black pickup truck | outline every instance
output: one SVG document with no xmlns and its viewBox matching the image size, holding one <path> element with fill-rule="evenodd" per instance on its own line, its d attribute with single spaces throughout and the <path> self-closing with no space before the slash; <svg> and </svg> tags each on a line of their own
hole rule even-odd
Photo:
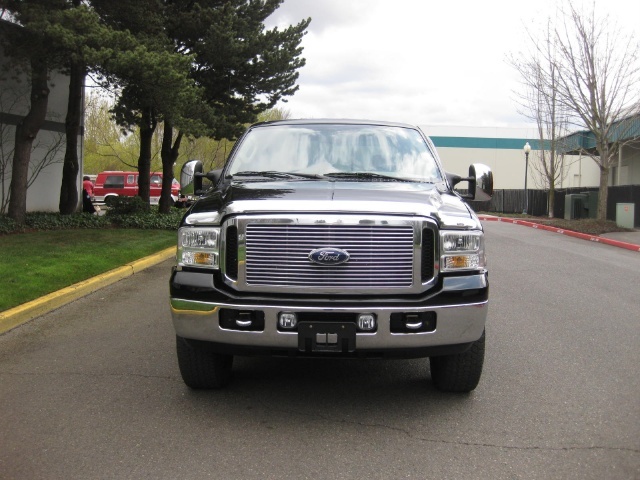
<svg viewBox="0 0 640 480">
<path fill-rule="evenodd" d="M 396 123 L 342 120 L 288 120 L 254 124 L 236 143 L 223 169 L 203 174 L 201 161 L 190 161 L 183 169 L 182 185 L 200 194 L 184 215 L 178 234 L 177 261 L 170 278 L 170 304 L 176 334 L 178 363 L 185 383 L 192 388 L 220 388 L 230 381 L 234 355 L 272 355 L 328 357 L 412 358 L 429 357 L 432 382 L 442 391 L 469 392 L 478 385 L 483 365 L 488 297 L 488 282 L 482 225 L 464 199 L 489 200 L 494 182 L 489 168 L 478 163 L 470 166 L 467 178 L 445 173 L 431 140 L 417 127 Z M 460 181 L 468 182 L 468 193 L 462 195 L 452 189 Z M 213 186 L 202 193 L 202 177 L 208 177 Z"/>
</svg>

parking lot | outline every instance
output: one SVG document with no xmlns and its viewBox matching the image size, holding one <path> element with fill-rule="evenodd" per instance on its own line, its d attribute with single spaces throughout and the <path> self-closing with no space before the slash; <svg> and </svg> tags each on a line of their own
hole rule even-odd
<svg viewBox="0 0 640 480">
<path fill-rule="evenodd" d="M 311 360 L 268 358 L 238 358 L 234 366 L 234 381 L 226 391 L 193 392 L 183 385 L 177 366 L 168 297 L 169 260 L 130 277 L 0 336 L 0 479 L 214 478 L 219 479 L 347 479 L 434 478 L 619 479 L 640 478 L 640 378 L 638 374 L 640 338 L 640 253 L 511 224 L 486 222 L 491 292 L 485 368 L 479 387 L 470 395 L 443 394 L 430 385 L 428 360 Z"/>
</svg>

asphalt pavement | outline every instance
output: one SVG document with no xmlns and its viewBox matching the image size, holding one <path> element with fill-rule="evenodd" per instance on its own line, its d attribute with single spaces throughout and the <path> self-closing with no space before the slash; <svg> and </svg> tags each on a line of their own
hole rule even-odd
<svg viewBox="0 0 640 480">
<path fill-rule="evenodd" d="M 0 476 L 1 480 L 150 479 L 278 479 L 366 479 L 617 480 L 640 478 L 640 376 L 638 277 L 640 255 L 636 252 L 512 224 L 486 222 L 491 289 L 484 374 L 477 389 L 467 396 L 438 392 L 431 382 L 428 360 L 330 360 L 236 357 L 231 386 L 221 391 L 192 391 L 182 383 L 175 354 L 175 339 L 168 302 L 169 259 L 99 289 L 0 336 Z"/>
</svg>

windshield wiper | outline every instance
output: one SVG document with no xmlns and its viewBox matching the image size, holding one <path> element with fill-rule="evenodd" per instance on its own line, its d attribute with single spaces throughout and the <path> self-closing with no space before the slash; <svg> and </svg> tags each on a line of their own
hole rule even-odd
<svg viewBox="0 0 640 480">
<path fill-rule="evenodd" d="M 411 179 L 407 178 L 397 177 L 386 175 L 370 172 L 334 172 L 325 174 L 325 176 L 329 177 L 338 178 L 353 179 L 376 180 L 390 181 L 409 182 L 415 182 L 416 180 Z"/>
<path fill-rule="evenodd" d="M 241 171 L 227 177 L 248 176 L 260 176 L 272 178 L 301 178 L 320 179 L 325 178 L 321 175 L 317 174 L 313 174 L 293 172 L 267 171 Z"/>
</svg>

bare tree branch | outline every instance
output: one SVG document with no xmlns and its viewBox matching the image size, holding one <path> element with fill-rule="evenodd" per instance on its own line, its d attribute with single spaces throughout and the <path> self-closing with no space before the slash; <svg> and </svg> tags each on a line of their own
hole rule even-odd
<svg viewBox="0 0 640 480">
<path fill-rule="evenodd" d="M 560 116 L 567 115 L 565 125 L 588 130 L 595 140 L 595 149 L 584 149 L 580 153 L 590 155 L 601 170 L 597 219 L 605 221 L 610 168 L 616 163 L 618 150 L 629 140 L 625 137 L 633 123 L 625 120 L 640 114 L 640 79 L 639 44 L 633 33 L 627 34 L 607 16 L 601 17 L 596 15 L 595 2 L 587 12 L 580 11 L 573 2 L 569 1 L 564 9 L 560 10 L 559 21 L 555 22 L 549 21 L 545 38 L 538 38 L 529 32 L 533 47 L 534 57 L 540 62 L 539 81 L 535 82 L 530 78 L 525 81 L 525 86 L 538 91 L 539 99 L 553 94 L 553 104 L 561 109 L 548 112 L 548 118 L 556 119 Z M 523 76 L 532 74 L 532 68 L 525 69 L 520 65 L 514 65 Z M 532 111 L 540 110 L 543 104 L 539 103 Z"/>
</svg>

